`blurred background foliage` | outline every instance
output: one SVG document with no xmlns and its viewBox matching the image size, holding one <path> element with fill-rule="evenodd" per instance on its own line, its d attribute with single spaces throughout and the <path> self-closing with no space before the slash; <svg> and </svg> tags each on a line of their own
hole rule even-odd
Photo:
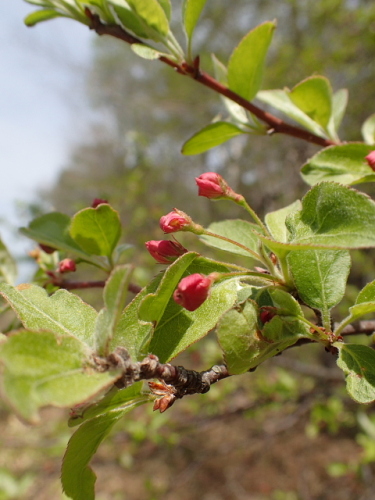
<svg viewBox="0 0 375 500">
<path fill-rule="evenodd" d="M 123 420 L 100 449 L 93 465 L 98 474 L 98 500 L 172 500 L 319 500 L 372 500 L 375 477 L 375 417 L 372 406 L 360 408 L 346 396 L 342 376 L 336 371 L 334 358 L 316 346 L 306 346 L 289 351 L 263 365 L 254 373 L 219 382 L 207 395 L 183 399 L 164 415 L 151 415 L 150 408 L 140 408 Z M 217 95 L 157 62 L 138 59 L 124 43 L 104 37 L 94 39 L 92 63 L 86 77 L 85 99 L 91 111 L 85 134 L 75 139 L 70 157 L 53 189 L 39 193 L 41 201 L 28 209 L 34 215 L 52 209 L 71 214 L 89 205 L 95 197 L 105 198 L 121 213 L 125 241 L 136 246 L 131 260 L 144 270 L 135 275 L 142 283 L 159 270 L 143 247 L 146 240 L 164 238 L 158 224 L 159 217 L 176 207 L 188 213 L 195 221 L 204 225 L 217 219 L 243 216 L 228 202 L 213 203 L 198 197 L 194 178 L 206 171 L 218 171 L 262 216 L 301 197 L 308 189 L 299 176 L 299 168 L 318 148 L 286 136 L 237 138 L 198 157 L 183 157 L 180 152 L 183 142 L 224 110 Z M 340 136 L 346 140 L 361 140 L 360 125 L 374 111 L 375 37 L 375 3 L 364 0 L 208 0 L 196 34 L 195 53 L 201 53 L 201 66 L 212 74 L 211 51 L 225 63 L 237 43 L 252 28 L 263 21 L 277 18 L 278 27 L 268 60 L 263 89 L 291 87 L 312 73 L 328 76 L 334 89 L 349 88 L 350 99 Z M 0 462 L 0 499 L 63 498 L 59 491 L 59 463 L 69 432 L 64 421 L 66 413 L 46 408 L 43 427 L 30 431 L 3 408 L 1 412 L 3 453 Z M 220 351 L 210 335 L 176 361 L 190 368 L 203 369 L 220 360 Z M 360 287 L 374 278 L 373 252 L 355 252 L 349 290 Z M 178 237 L 190 250 L 203 248 L 189 235 Z M 177 25 L 181 2 L 173 0 Z M 100 292 L 90 292 L 90 302 Z M 341 307 L 351 305 L 350 296 Z"/>
</svg>

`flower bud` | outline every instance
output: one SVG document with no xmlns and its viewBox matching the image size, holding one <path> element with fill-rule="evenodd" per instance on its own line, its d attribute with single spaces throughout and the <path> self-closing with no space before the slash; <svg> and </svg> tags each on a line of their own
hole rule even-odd
<svg viewBox="0 0 375 500">
<path fill-rule="evenodd" d="M 372 151 L 364 158 L 366 159 L 368 164 L 373 171 L 375 171 L 375 150 L 373 151 Z"/>
<path fill-rule="evenodd" d="M 191 226 L 192 222 L 191 218 L 186 214 L 178 209 L 174 209 L 174 210 L 166 215 L 161 217 L 160 222 L 160 226 L 164 233 L 171 233 L 183 230 L 187 226 Z"/>
<path fill-rule="evenodd" d="M 145 243 L 146 248 L 154 259 L 158 262 L 162 264 L 168 264 L 172 262 L 177 258 L 187 252 L 187 250 L 180 243 L 176 241 L 162 240 L 158 241 L 152 240 Z"/>
<path fill-rule="evenodd" d="M 210 199 L 231 199 L 235 201 L 240 201 L 243 197 L 233 191 L 221 175 L 213 172 L 208 172 L 201 175 L 195 179 L 199 189 L 197 195 L 206 197 Z"/>
<path fill-rule="evenodd" d="M 91 208 L 96 208 L 101 204 L 108 204 L 108 201 L 104 199 L 96 198 L 92 201 Z"/>
<path fill-rule="evenodd" d="M 262 306 L 260 310 L 259 318 L 263 324 L 267 323 L 272 320 L 273 317 L 276 316 L 276 308 L 272 306 Z"/>
<path fill-rule="evenodd" d="M 76 265 L 74 260 L 67 258 L 65 259 L 63 259 L 59 264 L 59 272 L 62 273 L 72 272 L 76 271 Z"/>
<path fill-rule="evenodd" d="M 193 311 L 202 305 L 209 295 L 210 289 L 214 280 L 214 276 L 212 275 L 207 276 L 197 273 L 183 278 L 178 285 L 174 293 L 173 297 L 176 303 L 177 303 L 189 311 Z"/>
</svg>

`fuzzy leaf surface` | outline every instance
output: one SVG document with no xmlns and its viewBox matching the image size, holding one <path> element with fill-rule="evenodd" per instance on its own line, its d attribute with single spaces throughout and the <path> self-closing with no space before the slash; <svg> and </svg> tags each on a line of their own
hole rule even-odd
<svg viewBox="0 0 375 500">
<path fill-rule="evenodd" d="M 291 251 L 287 257 L 287 261 L 292 274 L 294 283 L 302 300 L 309 306 L 323 311 L 327 311 L 340 302 L 344 295 L 351 262 L 349 252 L 344 250 L 320 250 L 313 249 L 302 251 Z"/>
<path fill-rule="evenodd" d="M 297 210 L 300 210 L 302 207 L 301 202 L 302 201 L 298 200 L 288 206 L 273 212 L 268 213 L 265 217 L 265 221 L 268 228 L 272 236 L 276 241 L 283 242 L 287 242 L 288 238 L 288 232 L 285 223 L 287 216 Z"/>
<path fill-rule="evenodd" d="M 336 343 L 335 345 L 339 350 L 339 356 L 337 364 L 344 372 L 346 377 L 347 390 L 352 398 L 359 403 L 370 403 L 375 400 L 375 351 L 370 347 L 362 345 Z"/>
<path fill-rule="evenodd" d="M 4 283 L 0 285 L 0 293 L 11 306 L 16 313 L 25 328 L 32 329 L 42 329 L 49 330 L 62 335 L 70 335 L 91 346 L 94 344 L 94 332 L 97 313 L 92 307 L 85 303 L 76 295 L 65 290 L 61 289 L 49 297 L 45 289 L 36 285 L 26 284 L 13 287 Z"/>
<path fill-rule="evenodd" d="M 240 43 L 234 50 L 230 58 L 228 66 L 228 84 L 230 89 L 246 99 L 250 101 L 255 97 L 261 86 L 265 61 L 269 46 L 271 42 L 276 25 L 275 22 L 265 22 L 252 30 L 242 39 Z"/>
<path fill-rule="evenodd" d="M 335 181 L 347 185 L 351 185 L 359 183 L 375 181 L 375 174 L 364 158 L 371 152 L 372 147 L 362 143 L 351 143 L 337 146 L 331 146 L 320 151 L 315 155 L 302 167 L 301 171 L 303 179 L 310 185 L 314 185 L 322 181 Z"/>
<path fill-rule="evenodd" d="M 182 154 L 187 155 L 194 155 L 202 153 L 223 143 L 233 138 L 234 137 L 245 133 L 243 130 L 234 124 L 229 122 L 220 121 L 211 124 L 202 129 L 185 142 L 182 148 Z"/>
<path fill-rule="evenodd" d="M 292 102 L 314 121 L 326 129 L 330 120 L 332 108 L 332 91 L 331 86 L 327 78 L 320 76 L 312 76 L 299 83 L 290 91 L 289 96 Z"/>
<path fill-rule="evenodd" d="M 87 208 L 80 211 L 74 215 L 71 222 L 69 231 L 71 236 L 74 240 L 84 252 L 91 254 L 110 257 L 121 235 L 121 224 L 118 212 L 107 204 L 101 204 L 96 208 Z"/>
<path fill-rule="evenodd" d="M 95 326 L 95 333 L 96 347 L 99 354 L 107 356 L 109 344 L 113 336 L 114 332 L 123 310 L 128 292 L 128 287 L 131 277 L 132 271 L 132 267 L 128 265 L 126 266 L 119 266 L 114 269 L 107 281 L 103 293 L 104 303 L 104 307 L 100 312 L 97 318 Z"/>
<path fill-rule="evenodd" d="M 91 352 L 87 346 L 74 337 L 46 331 L 22 330 L 11 334 L 6 341 L 0 344 L 0 359 L 3 365 L 3 371 L 2 390 L 7 400 L 17 413 L 24 419 L 31 422 L 39 421 L 38 409 L 47 405 L 52 405 L 60 407 L 70 407 L 87 400 L 98 394 L 113 383 L 119 375 L 115 371 L 100 373 L 95 370 L 91 358 Z"/>
</svg>

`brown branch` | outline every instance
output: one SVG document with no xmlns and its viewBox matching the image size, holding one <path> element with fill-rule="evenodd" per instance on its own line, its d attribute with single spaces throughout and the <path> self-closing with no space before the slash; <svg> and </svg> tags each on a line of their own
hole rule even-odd
<svg viewBox="0 0 375 500">
<path fill-rule="evenodd" d="M 53 283 L 61 288 L 68 290 L 80 289 L 97 288 L 104 288 L 106 282 L 105 280 L 95 281 L 88 281 L 74 282 L 68 281 L 62 280 L 64 281 L 57 281 Z M 128 286 L 128 291 L 134 294 L 136 294 L 140 292 L 142 288 L 136 284 L 130 283 Z"/>
<path fill-rule="evenodd" d="M 114 353 L 110 354 L 107 359 L 96 358 L 97 366 L 104 370 L 112 368 L 121 368 L 122 374 L 116 383 L 116 387 L 123 388 L 129 386 L 138 381 L 154 379 L 158 379 L 160 383 L 150 382 L 149 385 L 152 393 L 158 396 L 154 405 L 154 410 L 160 410 L 161 413 L 173 405 L 176 399 L 180 399 L 186 395 L 199 394 L 203 394 L 209 391 L 211 385 L 222 379 L 229 377 L 230 375 L 225 365 L 216 365 L 208 370 L 200 372 L 193 370 L 188 370 L 181 366 L 175 366 L 168 363 L 164 364 L 160 363 L 158 357 L 152 354 L 149 355 L 140 362 L 132 362 L 126 349 L 118 346 Z"/>
<path fill-rule="evenodd" d="M 325 147 L 336 144 L 335 142 L 318 136 L 310 132 L 287 123 L 281 119 L 265 111 L 260 108 L 223 85 L 208 74 L 199 70 L 199 58 L 191 65 L 185 62 L 181 64 L 175 62 L 164 56 L 160 56 L 158 60 L 172 67 L 179 73 L 192 78 L 201 84 L 211 89 L 221 95 L 228 98 L 250 112 L 269 126 L 268 133 L 270 134 L 280 133 L 295 137 L 320 146 Z M 99 17 L 86 8 L 85 12 L 91 22 L 90 29 L 94 30 L 99 36 L 108 35 L 119 39 L 129 44 L 135 43 L 144 45 L 144 42 L 130 34 L 118 25 L 106 25 L 101 22 Z"/>
</svg>

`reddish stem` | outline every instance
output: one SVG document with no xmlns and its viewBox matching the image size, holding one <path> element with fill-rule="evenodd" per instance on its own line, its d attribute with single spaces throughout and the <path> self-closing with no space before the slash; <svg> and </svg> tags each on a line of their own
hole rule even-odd
<svg viewBox="0 0 375 500">
<path fill-rule="evenodd" d="M 203 85 L 228 98 L 250 112 L 260 120 L 269 125 L 268 134 L 280 133 L 295 137 L 320 146 L 325 147 L 336 144 L 335 142 L 318 136 L 301 128 L 290 125 L 279 118 L 263 110 L 223 85 L 208 74 L 199 69 L 199 59 L 195 59 L 193 66 L 186 63 L 179 64 L 171 60 L 167 57 L 161 56 L 159 60 L 172 67 L 179 73 L 192 78 Z M 91 23 L 90 29 L 94 30 L 99 35 L 109 35 L 131 44 L 135 43 L 144 45 L 143 41 L 128 33 L 118 25 L 105 25 L 101 22 L 99 17 L 86 8 L 85 12 Z"/>
</svg>

